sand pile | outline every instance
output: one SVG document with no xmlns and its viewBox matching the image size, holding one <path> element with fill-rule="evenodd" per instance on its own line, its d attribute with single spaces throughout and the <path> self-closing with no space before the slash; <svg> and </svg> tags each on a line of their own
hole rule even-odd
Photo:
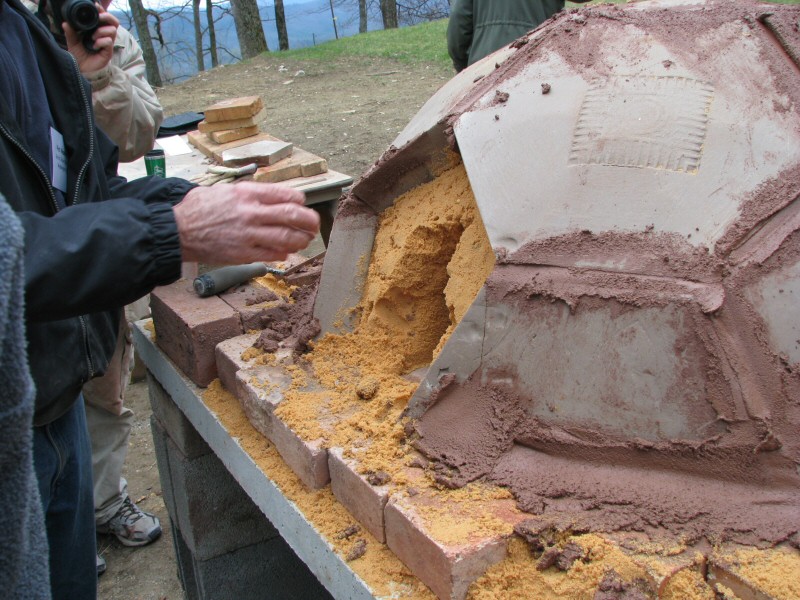
<svg viewBox="0 0 800 600">
<path fill-rule="evenodd" d="M 360 319 L 353 333 L 342 335 L 328 334 L 313 344 L 313 350 L 289 369 L 293 377 L 292 387 L 276 413 L 306 440 L 324 439 L 328 446 L 345 448 L 348 452 L 369 445 L 370 453 L 360 456 L 364 472 L 379 472 L 394 477 L 405 464 L 397 459 L 409 452 L 400 416 L 418 383 L 409 373 L 431 363 L 477 294 L 494 265 L 494 257 L 463 166 L 458 160 L 435 179 L 404 194 L 382 215 L 374 245 L 362 301 L 359 306 Z"/>
</svg>

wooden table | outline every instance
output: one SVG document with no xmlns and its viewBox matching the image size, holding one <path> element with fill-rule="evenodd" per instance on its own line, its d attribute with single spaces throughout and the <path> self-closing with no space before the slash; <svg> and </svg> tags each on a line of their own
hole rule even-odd
<svg viewBox="0 0 800 600">
<path fill-rule="evenodd" d="M 329 169 L 326 173 L 307 177 L 299 177 L 287 180 L 281 183 L 304 192 L 306 197 L 306 205 L 314 209 L 321 215 L 321 234 L 323 243 L 327 246 L 339 199 L 345 188 L 354 183 L 351 176 Z M 168 176 L 191 179 L 206 172 L 207 168 L 214 163 L 193 146 L 191 153 L 171 156 L 166 156 L 166 171 Z M 135 179 L 146 175 L 145 160 L 141 158 L 131 163 L 120 163 L 118 170 L 119 174 L 128 179 Z M 180 137 L 186 141 L 186 135 Z"/>
</svg>

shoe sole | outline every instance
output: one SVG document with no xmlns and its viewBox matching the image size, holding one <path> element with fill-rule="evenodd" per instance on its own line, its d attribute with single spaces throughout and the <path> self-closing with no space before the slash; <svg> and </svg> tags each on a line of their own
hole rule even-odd
<svg viewBox="0 0 800 600">
<path fill-rule="evenodd" d="M 104 532 L 98 531 L 98 533 L 113 535 L 118 539 L 121 544 L 128 547 L 137 547 L 149 544 L 157 540 L 161 536 L 162 532 L 161 527 L 159 526 L 151 532 L 145 540 L 134 540 L 106 531 Z"/>
</svg>

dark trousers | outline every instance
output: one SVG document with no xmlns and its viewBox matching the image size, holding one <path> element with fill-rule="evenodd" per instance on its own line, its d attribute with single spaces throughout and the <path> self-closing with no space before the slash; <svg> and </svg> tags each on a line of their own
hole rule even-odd
<svg viewBox="0 0 800 600">
<path fill-rule="evenodd" d="M 91 446 L 87 430 L 83 399 L 81 396 L 66 414 L 48 425 L 34 428 L 34 462 L 45 518 L 49 547 L 51 588 L 53 600 L 95 600 L 97 584 L 95 524 L 94 516 L 91 455 Z"/>
</svg>

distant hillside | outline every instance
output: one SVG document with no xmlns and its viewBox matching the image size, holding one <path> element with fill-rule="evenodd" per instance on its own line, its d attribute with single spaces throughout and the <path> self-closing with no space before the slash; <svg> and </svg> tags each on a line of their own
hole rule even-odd
<svg viewBox="0 0 800 600">
<path fill-rule="evenodd" d="M 191 7 L 174 7 L 161 12 L 162 19 L 161 34 L 165 43 L 162 48 L 155 36 L 153 22 L 151 18 L 151 33 L 164 81 L 177 82 L 198 73 L 194 47 L 194 31 Z M 335 36 L 329 0 L 310 0 L 302 3 L 285 4 L 285 10 L 290 48 L 297 49 L 332 40 Z M 221 8 L 215 7 L 214 14 L 219 61 L 224 64 L 238 61 L 241 57 L 232 15 Z M 355 8 L 335 7 L 338 37 L 346 37 L 358 33 L 358 14 Z M 278 50 L 278 43 L 273 4 L 259 5 L 269 50 Z M 116 13 L 123 26 L 137 34 L 130 15 L 123 13 Z M 382 25 L 379 19 L 373 17 L 368 23 L 368 30 L 382 29 Z M 206 50 L 205 59 L 206 68 L 210 68 L 210 55 Z M 206 12 L 201 11 L 201 22 L 206 24 Z M 207 33 L 204 38 L 204 47 L 208 47 Z"/>
</svg>

